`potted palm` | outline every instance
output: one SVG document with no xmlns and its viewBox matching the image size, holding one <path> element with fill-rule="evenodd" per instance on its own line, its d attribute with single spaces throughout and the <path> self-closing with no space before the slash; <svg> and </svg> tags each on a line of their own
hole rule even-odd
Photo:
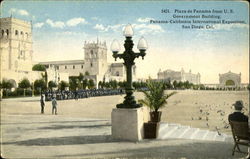
<svg viewBox="0 0 250 159">
<path fill-rule="evenodd" d="M 147 85 L 148 91 L 142 91 L 146 98 L 139 100 L 139 104 L 140 103 L 150 108 L 150 120 L 148 123 L 144 123 L 144 134 L 145 138 L 157 138 L 157 135 L 162 112 L 158 110 L 164 107 L 167 103 L 167 99 L 173 95 L 177 93 L 178 92 L 173 92 L 168 94 L 164 93 L 165 87 L 163 82 L 157 82 L 150 79 L 149 79 L 147 83 Z"/>
</svg>

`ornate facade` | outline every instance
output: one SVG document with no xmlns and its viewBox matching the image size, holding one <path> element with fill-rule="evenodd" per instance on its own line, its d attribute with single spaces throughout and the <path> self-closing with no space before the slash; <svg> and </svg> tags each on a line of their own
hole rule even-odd
<svg viewBox="0 0 250 159">
<path fill-rule="evenodd" d="M 158 75 L 158 80 L 167 80 L 171 82 L 176 81 L 183 81 L 181 82 L 189 81 L 191 83 L 196 84 L 200 84 L 200 75 L 199 73 L 195 74 L 191 73 L 191 69 L 189 72 L 185 72 L 183 68 L 181 71 L 175 71 L 168 69 L 169 70 L 162 71 L 160 70 L 157 75 Z"/>
<path fill-rule="evenodd" d="M 70 77 L 71 76 L 78 76 L 81 72 L 84 76 L 85 72 L 89 73 L 88 79 L 93 79 L 96 84 L 97 85 L 99 81 L 109 81 L 111 80 L 124 81 L 126 77 L 126 70 L 123 64 L 121 63 L 113 63 L 109 64 L 107 61 L 107 51 L 106 42 L 100 42 L 98 39 L 97 42 L 90 42 L 92 43 L 86 42 L 84 44 L 84 60 L 74 60 L 56 61 L 44 62 L 40 62 L 40 64 L 47 65 L 49 69 L 50 68 L 56 68 L 57 71 L 61 73 L 68 73 Z M 134 79 L 136 79 L 135 75 L 136 69 L 135 65 L 133 68 L 133 75 Z"/>
<path fill-rule="evenodd" d="M 37 79 L 41 77 L 41 72 L 36 71 L 32 71 L 33 60 L 33 48 L 31 23 L 21 20 L 10 17 L 8 18 L 0 18 L 0 60 L 1 61 L 0 66 L 0 80 L 2 81 L 3 79 L 10 80 L 16 88 L 18 82 L 25 78 L 32 82 Z"/>
<path fill-rule="evenodd" d="M 230 71 L 228 72 L 223 74 L 219 74 L 219 87 L 223 88 L 226 87 L 241 87 L 241 73 L 237 74 Z"/>
<path fill-rule="evenodd" d="M 31 23 L 26 21 L 10 17 L 6 18 L 0 18 L 0 59 L 0 80 L 10 80 L 16 88 L 18 83 L 23 79 L 26 78 L 31 82 L 41 78 L 44 72 L 36 71 L 32 71 L 33 64 L 33 49 L 32 32 Z M 47 66 L 48 81 L 53 81 L 57 83 L 63 80 L 69 82 L 69 76 L 77 76 L 81 73 L 89 72 L 88 79 L 93 79 L 97 86 L 99 81 L 106 81 L 113 80 L 122 81 L 126 79 L 126 69 L 122 63 L 113 63 L 109 64 L 107 61 L 107 49 L 106 42 L 101 42 L 97 40 L 97 42 L 91 42 L 93 43 L 85 42 L 84 45 L 84 60 L 71 60 L 59 61 L 41 62 L 39 63 Z M 135 75 L 135 65 L 133 68 L 133 78 L 136 79 Z"/>
</svg>

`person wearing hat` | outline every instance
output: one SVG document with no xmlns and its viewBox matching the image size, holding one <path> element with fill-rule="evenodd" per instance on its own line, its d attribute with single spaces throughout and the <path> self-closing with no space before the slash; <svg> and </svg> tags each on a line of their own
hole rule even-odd
<svg viewBox="0 0 250 159">
<path fill-rule="evenodd" d="M 241 112 L 243 108 L 243 103 L 240 99 L 239 101 L 236 101 L 233 105 L 235 109 L 235 112 L 229 115 L 228 118 L 229 122 L 231 121 L 244 122 L 248 122 L 248 116 L 245 115 Z"/>
<path fill-rule="evenodd" d="M 239 101 L 236 101 L 233 105 L 235 108 L 235 112 L 229 115 L 228 118 L 229 122 L 231 121 L 244 122 L 248 122 L 248 116 L 245 115 L 241 112 L 243 108 L 243 103 L 240 99 Z M 248 155 L 244 158 L 249 159 L 250 159 L 250 147 L 248 147 Z"/>
</svg>

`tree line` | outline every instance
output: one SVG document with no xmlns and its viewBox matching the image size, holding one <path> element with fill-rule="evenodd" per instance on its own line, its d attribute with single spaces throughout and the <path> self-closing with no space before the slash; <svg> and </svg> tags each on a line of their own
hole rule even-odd
<svg viewBox="0 0 250 159">
<path fill-rule="evenodd" d="M 27 78 L 22 79 L 18 84 L 18 87 L 13 91 L 10 90 L 15 87 L 12 81 L 10 80 L 4 80 L 0 83 L 0 87 L 3 91 L 3 97 L 20 96 L 25 96 L 40 95 L 42 91 L 43 92 L 49 89 L 50 90 L 57 89 L 62 90 L 66 90 L 64 89 L 68 88 L 73 91 L 79 89 L 92 89 L 96 86 L 95 85 L 94 81 L 91 79 L 86 79 L 85 76 L 81 73 L 77 76 L 70 76 L 69 78 L 69 82 L 64 81 L 60 81 L 57 85 L 57 83 L 53 81 L 48 81 L 47 75 L 46 71 L 43 75 L 42 73 L 42 77 L 43 78 L 35 80 L 32 84 Z"/>
<path fill-rule="evenodd" d="M 86 78 L 89 76 L 89 72 L 86 71 L 84 75 L 81 73 L 77 76 L 70 76 L 69 78 L 69 82 L 64 81 L 60 81 L 58 84 L 53 81 L 48 81 L 48 76 L 46 71 L 46 67 L 43 65 L 38 64 L 33 66 L 32 70 L 37 71 L 42 71 L 45 73 L 42 73 L 42 77 L 43 78 L 35 80 L 32 84 L 27 78 L 22 79 L 18 84 L 18 87 L 13 91 L 10 89 L 14 88 L 14 84 L 9 80 L 3 80 L 0 84 L 0 89 L 3 90 L 3 97 L 16 96 L 26 96 L 39 95 L 40 93 L 49 89 L 51 90 L 54 89 L 64 90 L 67 88 L 72 91 L 83 89 L 92 89 L 96 86 L 93 80 Z M 172 83 L 169 81 L 162 81 L 165 89 L 182 89 L 205 90 L 226 90 L 222 88 L 216 88 L 206 87 L 202 84 L 198 84 L 198 85 L 191 83 L 188 81 L 183 82 L 181 81 L 173 81 Z M 112 80 L 108 81 L 99 81 L 97 87 L 99 88 L 106 89 L 110 89 L 125 88 L 126 86 L 126 81 L 121 81 Z M 148 81 L 142 82 L 144 81 L 136 81 L 132 83 L 134 88 L 137 90 L 139 90 L 143 88 L 146 88 L 147 82 Z M 250 90 L 250 83 L 246 89 Z"/>
</svg>

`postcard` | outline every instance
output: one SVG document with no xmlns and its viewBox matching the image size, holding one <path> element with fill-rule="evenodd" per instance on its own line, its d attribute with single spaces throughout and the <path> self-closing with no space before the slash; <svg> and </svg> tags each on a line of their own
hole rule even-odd
<svg viewBox="0 0 250 159">
<path fill-rule="evenodd" d="M 17 1 L 7 0 L 1 2 L 0 35 L 0 52 L 1 146 L 1 157 L 6 158 L 187 158 L 235 158 L 246 157 L 250 152 L 249 146 L 240 145 L 237 141 L 237 122 L 244 122 L 239 130 L 249 137 L 249 128 L 248 121 L 250 113 L 249 104 L 249 5 L 248 1 L 113 1 L 109 0 L 99 1 L 82 0 L 68 1 L 35 1 L 25 0 Z M 241 149 L 236 148 L 237 143 Z M 237 153 L 241 151 L 246 153 Z"/>
</svg>

